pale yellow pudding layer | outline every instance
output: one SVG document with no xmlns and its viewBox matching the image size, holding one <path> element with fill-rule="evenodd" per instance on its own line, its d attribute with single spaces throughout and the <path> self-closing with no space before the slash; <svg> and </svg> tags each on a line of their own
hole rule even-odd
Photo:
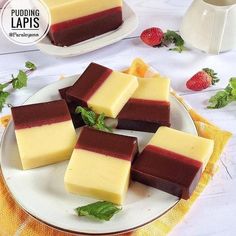
<svg viewBox="0 0 236 236">
<path fill-rule="evenodd" d="M 65 185 L 68 192 L 85 196 L 93 197 L 94 198 L 104 200 L 118 204 L 122 204 L 124 200 L 128 188 L 130 173 L 131 164 L 129 161 L 123 160 L 117 158 L 106 156 L 101 154 L 80 149 L 75 149 L 73 153 L 66 171 L 64 179 Z"/>
<path fill-rule="evenodd" d="M 145 78 L 138 78 L 139 85 L 138 88 L 132 96 L 132 98 L 139 99 L 149 100 L 158 101 L 164 101 L 169 102 L 170 86 L 170 81 L 168 78 L 160 76 L 155 76 L 157 77 Z"/>
<path fill-rule="evenodd" d="M 151 145 L 157 146 L 164 149 L 180 154 L 203 163 L 203 170 L 204 170 L 207 163 L 208 163 L 209 159 L 212 154 L 214 146 L 214 141 L 212 140 L 196 136 L 180 131 L 166 127 L 160 127 L 149 143 Z"/>
<path fill-rule="evenodd" d="M 111 74 L 87 102 L 88 106 L 92 108 L 95 112 L 99 114 L 103 113 L 107 116 L 113 118 L 115 118 L 133 94 L 138 87 L 138 81 L 136 77 L 122 73 L 113 71 Z"/>
<path fill-rule="evenodd" d="M 74 19 L 93 14 L 113 8 L 122 6 L 122 0 L 44 0 L 45 3 L 48 7 L 50 11 L 51 15 L 52 24 L 55 24 Z"/>
<path fill-rule="evenodd" d="M 19 152 L 22 164 L 23 169 L 29 169 L 47 165 L 62 161 L 70 158 L 74 147 L 77 140 L 76 134 L 73 126 L 72 121 L 66 121 L 58 123 L 36 127 L 21 129 L 15 131 L 18 145 Z"/>
</svg>

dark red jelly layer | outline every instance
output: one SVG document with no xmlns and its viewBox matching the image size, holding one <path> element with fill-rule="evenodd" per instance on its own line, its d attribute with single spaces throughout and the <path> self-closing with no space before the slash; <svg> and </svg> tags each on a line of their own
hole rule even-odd
<svg viewBox="0 0 236 236">
<path fill-rule="evenodd" d="M 142 183 L 156 188 L 174 195 L 180 197 L 184 199 L 188 199 L 191 195 L 195 189 L 198 183 L 201 176 L 202 170 L 202 163 L 184 156 L 152 145 L 148 145 L 140 155 L 136 159 L 132 167 L 132 179 Z"/>
<path fill-rule="evenodd" d="M 112 70 L 103 66 L 99 65 L 95 63 L 91 63 L 80 77 L 75 83 L 72 87 L 67 90 L 66 95 L 67 100 L 69 100 L 75 102 L 79 105 L 83 106 L 87 106 L 87 102 L 100 86 L 102 85 L 112 72 Z"/>
<path fill-rule="evenodd" d="M 81 115 L 79 114 L 71 113 L 71 116 L 73 124 L 75 129 L 78 128 L 79 128 L 85 125 L 84 121 L 83 120 Z"/>
<path fill-rule="evenodd" d="M 66 101 L 68 108 L 70 112 L 73 124 L 75 128 L 78 128 L 84 126 L 85 124 L 81 116 L 81 114 L 76 114 L 75 112 L 77 105 L 76 103 L 72 102 Z M 65 87 L 67 88 L 63 88 L 59 90 L 60 95 L 62 99 L 66 100 L 66 91 L 71 87 Z"/>
<path fill-rule="evenodd" d="M 52 25 L 49 32 L 49 36 L 53 44 L 60 46 L 69 46 L 83 41 L 97 36 L 116 29 L 123 23 L 122 16 L 122 7 L 117 7 L 111 9 L 79 18 L 60 23 Z"/>
<path fill-rule="evenodd" d="M 130 137 L 121 135 L 99 131 L 95 129 L 87 127 L 84 127 L 79 137 L 79 139 L 76 145 L 77 150 L 78 149 L 83 149 L 94 152 L 118 158 L 125 160 L 132 161 L 138 152 L 138 143 L 137 138 L 133 137 Z"/>
<path fill-rule="evenodd" d="M 67 106 L 65 101 L 63 100 L 58 100 L 56 101 L 27 105 L 12 108 L 12 114 L 15 127 L 15 129 L 20 129 L 29 128 L 33 127 L 62 122 L 64 121 L 71 120 L 71 117 Z"/>
<path fill-rule="evenodd" d="M 160 126 L 165 126 L 170 127 L 170 123 L 166 122 L 155 122 L 157 123 L 152 122 L 140 121 L 134 120 L 118 119 L 118 124 L 116 128 L 119 129 L 133 130 L 138 131 L 148 132 L 155 133 Z"/>
<path fill-rule="evenodd" d="M 131 98 L 126 104 L 119 114 L 117 119 L 132 120 L 141 121 L 158 123 L 159 122 L 170 123 L 170 106 L 169 102 L 154 101 L 150 100 L 136 99 Z"/>
</svg>

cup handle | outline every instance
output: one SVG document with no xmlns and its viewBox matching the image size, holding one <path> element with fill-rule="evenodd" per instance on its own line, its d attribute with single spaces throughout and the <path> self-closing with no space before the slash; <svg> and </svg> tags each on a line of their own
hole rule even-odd
<svg viewBox="0 0 236 236">
<path fill-rule="evenodd" d="M 215 14 L 215 18 L 214 23 L 213 30 L 211 38 L 211 41 L 209 49 L 209 53 L 215 54 L 219 54 L 220 53 L 223 39 L 225 28 L 228 15 L 228 11 L 218 10 L 217 10 Z"/>
</svg>

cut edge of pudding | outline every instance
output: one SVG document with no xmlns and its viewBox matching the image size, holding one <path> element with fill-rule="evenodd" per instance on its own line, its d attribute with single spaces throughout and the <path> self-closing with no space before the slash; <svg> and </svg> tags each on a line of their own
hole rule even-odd
<svg viewBox="0 0 236 236">
<path fill-rule="evenodd" d="M 80 77 L 70 89 L 66 92 L 66 96 L 68 100 L 75 102 L 79 105 L 91 108 L 95 112 L 98 114 L 104 113 L 107 117 L 115 118 L 138 87 L 138 82 L 136 77 L 134 76 L 115 71 L 95 63 L 91 63 Z"/>
<path fill-rule="evenodd" d="M 200 179 L 201 175 L 213 152 L 214 145 L 214 141 L 209 139 L 203 138 L 166 127 L 160 127 L 156 133 L 140 155 L 135 160 L 132 166 L 132 178 L 134 181 L 138 181 L 142 183 L 159 189 L 182 198 L 184 199 L 188 199 L 195 189 Z"/>
<path fill-rule="evenodd" d="M 150 132 L 155 132 L 161 126 L 170 126 L 170 89 L 170 80 L 167 78 L 159 75 L 154 77 L 148 78 L 138 78 L 139 86 L 137 89 L 118 115 L 118 129 L 125 129 Z"/>
<path fill-rule="evenodd" d="M 43 166 L 69 159 L 76 143 L 77 138 L 68 109 L 64 100 L 60 100 L 56 101 L 22 106 L 12 108 L 13 122 L 14 120 L 16 138 L 22 166 L 24 170 Z"/>
<path fill-rule="evenodd" d="M 132 172 L 132 179 L 161 190 L 182 198 L 187 200 L 191 195 L 199 181 L 201 176 L 202 170 L 202 163 L 198 161 L 189 159 L 189 158 L 179 154 L 165 150 L 155 146 L 148 145 L 141 154 L 135 161 L 132 167 L 131 174 Z M 155 169 L 151 168 L 156 165 Z"/>
<path fill-rule="evenodd" d="M 75 149 L 72 155 L 68 166 L 66 172 L 64 179 L 65 187 L 68 192 L 98 199 L 108 201 L 121 205 L 124 201 L 126 192 L 127 192 L 129 183 L 130 176 L 131 162 L 127 160 L 120 159 L 115 157 L 89 151 L 82 149 Z M 88 163 L 94 168 L 88 168 Z M 74 167 L 79 174 L 75 174 Z M 89 169 L 93 171 L 89 172 Z"/>
<path fill-rule="evenodd" d="M 138 153 L 138 149 L 137 138 L 103 132 L 88 127 L 84 127 L 80 135 L 74 150 L 65 174 L 64 181 L 66 190 L 74 194 L 78 194 L 112 202 L 119 205 L 123 203 L 128 188 L 130 177 L 131 163 Z M 103 140 L 100 142 L 97 140 Z"/>
</svg>

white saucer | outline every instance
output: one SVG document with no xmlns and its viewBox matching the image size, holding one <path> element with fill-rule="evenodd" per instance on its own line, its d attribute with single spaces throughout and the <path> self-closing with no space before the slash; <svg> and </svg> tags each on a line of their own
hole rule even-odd
<svg viewBox="0 0 236 236">
<path fill-rule="evenodd" d="M 26 211 L 38 220 L 63 231 L 84 234 L 92 234 L 96 235 L 103 234 L 116 234 L 130 231 L 146 224 L 158 218 L 175 205 L 179 200 L 177 197 L 156 189 L 134 182 L 130 185 L 125 202 L 123 206 L 123 210 L 108 222 L 100 222 L 76 216 L 74 210 L 76 207 L 97 201 L 96 199 L 88 198 L 70 194 L 65 190 L 63 180 L 68 161 L 35 169 L 24 171 L 21 168 L 20 160 L 12 121 L 7 128 L 3 136 L 0 153 L 1 157 L 1 166 L 4 179 L 7 186 L 13 197 L 21 206 Z M 172 95 L 170 99 L 171 107 L 171 123 L 173 128 L 197 135 L 197 132 L 194 123 L 189 114 L 182 104 Z M 27 101 L 26 104 L 44 102 L 59 99 L 58 89 L 70 86 L 80 77 L 78 75 L 66 78 L 48 86 L 40 90 Z M 149 133 L 120 130 L 114 132 L 117 133 L 138 137 L 139 147 L 142 150 L 144 146 L 148 143 L 153 134 Z"/>
</svg>

